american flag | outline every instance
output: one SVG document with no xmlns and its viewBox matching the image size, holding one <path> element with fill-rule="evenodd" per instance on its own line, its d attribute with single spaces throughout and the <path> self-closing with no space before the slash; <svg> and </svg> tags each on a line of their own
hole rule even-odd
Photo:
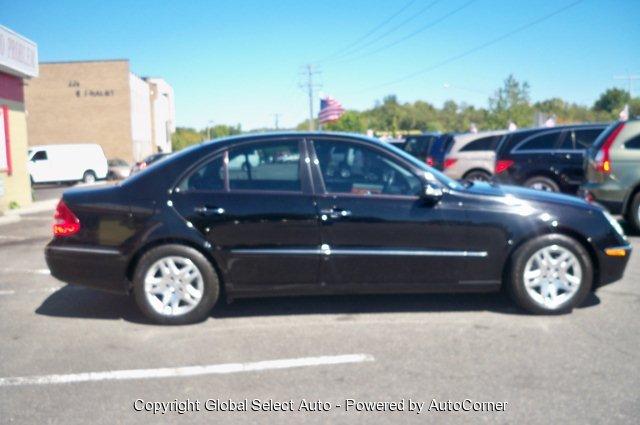
<svg viewBox="0 0 640 425">
<path fill-rule="evenodd" d="M 342 115 L 345 111 L 340 103 L 340 102 L 329 96 L 320 99 L 320 110 L 318 115 L 319 121 L 322 124 L 332 122 L 338 120 Z"/>
</svg>

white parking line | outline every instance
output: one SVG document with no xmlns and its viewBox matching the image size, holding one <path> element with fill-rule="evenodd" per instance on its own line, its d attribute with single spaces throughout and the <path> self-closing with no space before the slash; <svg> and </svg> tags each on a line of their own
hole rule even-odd
<svg viewBox="0 0 640 425">
<path fill-rule="evenodd" d="M 0 235 L 0 240 L 4 240 L 19 241 L 26 240 L 26 238 L 22 237 L 7 235 Z"/>
<path fill-rule="evenodd" d="M 44 293 L 42 292 L 50 293 L 55 292 L 63 288 L 65 286 L 58 286 L 54 287 L 50 287 L 33 289 L 25 290 L 0 290 L 0 296 L 17 295 L 15 294 L 22 293 L 26 293 L 30 294 L 35 293 Z"/>
<path fill-rule="evenodd" d="M 246 363 L 233 363 L 213 365 L 180 367 L 175 368 L 141 369 L 82 373 L 74 374 L 47 375 L 24 377 L 12 377 L 0 378 L 0 387 L 5 386 L 40 385 L 73 383 L 94 381 L 117 380 L 148 379 L 237 373 L 327 365 L 368 362 L 374 361 L 374 356 L 367 354 L 349 354 L 344 355 L 283 359 Z"/>
<path fill-rule="evenodd" d="M 0 268 L 0 273 L 4 273 L 8 274 L 12 273 L 23 274 L 33 274 L 50 275 L 50 270 L 48 269 L 28 269 L 6 268 Z"/>
</svg>

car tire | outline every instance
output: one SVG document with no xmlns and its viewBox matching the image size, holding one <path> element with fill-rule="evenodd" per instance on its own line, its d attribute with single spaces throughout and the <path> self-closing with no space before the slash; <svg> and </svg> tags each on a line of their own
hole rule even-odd
<svg viewBox="0 0 640 425">
<path fill-rule="evenodd" d="M 635 233 L 640 233 L 640 191 L 634 195 L 634 196 L 628 206 L 625 216 L 626 221 L 630 224 L 630 226 Z"/>
<path fill-rule="evenodd" d="M 143 255 L 135 269 L 133 280 L 133 292 L 136 302 L 143 314 L 156 323 L 168 325 L 181 325 L 201 322 L 208 317 L 220 294 L 220 281 L 216 272 L 210 261 L 200 251 L 187 246 L 176 244 L 167 244 L 152 249 Z M 186 267 L 195 267 L 190 281 L 185 283 L 189 278 L 181 279 L 176 277 L 178 273 L 172 273 L 164 274 L 167 259 L 172 259 L 177 266 L 181 260 L 183 265 L 178 271 L 186 271 Z M 186 289 L 188 283 L 201 294 L 194 304 L 184 302 L 187 295 L 191 302 L 195 298 L 192 291 Z M 182 297 L 177 303 L 173 303 L 174 296 L 178 298 Z M 169 302 L 164 302 L 165 297 L 171 297 Z M 156 275 L 156 268 L 159 263 L 160 266 Z"/>
<path fill-rule="evenodd" d="M 537 237 L 523 244 L 514 252 L 506 284 L 511 297 L 518 306 L 530 313 L 537 314 L 562 314 L 570 312 L 582 303 L 590 292 L 593 282 L 593 267 L 591 258 L 585 248 L 576 240 L 567 236 L 558 234 L 551 234 Z M 545 253 L 558 254 L 555 260 L 561 260 L 565 255 L 568 259 L 548 268 L 540 266 L 535 270 L 540 258 L 547 258 Z M 535 276 L 538 270 L 541 278 L 536 284 Z M 570 274 L 572 282 L 562 280 Z M 568 289 L 561 292 L 558 288 L 562 285 Z M 571 266 L 562 273 L 561 268 Z M 578 273 L 580 277 L 576 285 Z"/>
<path fill-rule="evenodd" d="M 560 192 L 560 188 L 557 182 L 552 179 L 548 177 L 542 176 L 535 176 L 526 180 L 524 184 L 525 187 L 533 189 L 546 191 L 551 192 Z"/>
<path fill-rule="evenodd" d="M 92 170 L 88 170 L 84 172 L 83 177 L 83 182 L 86 183 L 90 184 L 91 183 L 95 183 L 97 179 L 95 172 L 92 171 Z"/>
<path fill-rule="evenodd" d="M 491 175 L 491 174 L 485 171 L 479 170 L 475 170 L 468 172 L 463 178 L 468 181 L 490 181 L 492 176 Z"/>
</svg>

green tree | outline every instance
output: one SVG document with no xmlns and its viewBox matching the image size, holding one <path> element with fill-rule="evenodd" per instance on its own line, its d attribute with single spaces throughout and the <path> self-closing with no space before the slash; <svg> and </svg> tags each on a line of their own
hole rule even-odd
<svg viewBox="0 0 640 425">
<path fill-rule="evenodd" d="M 519 83 L 513 75 L 509 75 L 505 80 L 502 87 L 497 90 L 494 95 L 489 100 L 489 113 L 488 120 L 491 128 L 506 128 L 511 120 L 520 127 L 530 126 L 533 120 L 533 111 L 530 104 L 529 91 L 529 84 L 526 82 Z"/>
<path fill-rule="evenodd" d="M 610 88 L 600 95 L 593 108 L 596 111 L 603 111 L 616 114 L 624 108 L 625 104 L 629 103 L 630 97 L 628 92 L 617 88 Z"/>
<path fill-rule="evenodd" d="M 367 129 L 362 114 L 356 111 L 346 111 L 340 118 L 340 119 L 332 123 L 330 123 L 325 126 L 326 130 L 333 131 L 339 131 L 360 133 L 364 133 Z"/>
<path fill-rule="evenodd" d="M 204 138 L 201 132 L 199 132 L 192 128 L 181 127 L 177 127 L 171 138 L 172 142 L 172 151 L 178 151 L 192 145 L 202 142 Z"/>
</svg>

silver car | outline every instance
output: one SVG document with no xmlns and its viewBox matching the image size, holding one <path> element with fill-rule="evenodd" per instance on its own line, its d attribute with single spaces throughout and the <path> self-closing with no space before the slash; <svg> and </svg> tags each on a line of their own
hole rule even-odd
<svg viewBox="0 0 640 425">
<path fill-rule="evenodd" d="M 496 155 L 495 150 L 500 140 L 507 130 L 499 130 L 475 133 L 467 133 L 454 136 L 454 141 L 449 151 L 444 160 L 443 166 L 445 174 L 454 179 L 477 180 L 487 181 L 492 177 Z"/>
</svg>

